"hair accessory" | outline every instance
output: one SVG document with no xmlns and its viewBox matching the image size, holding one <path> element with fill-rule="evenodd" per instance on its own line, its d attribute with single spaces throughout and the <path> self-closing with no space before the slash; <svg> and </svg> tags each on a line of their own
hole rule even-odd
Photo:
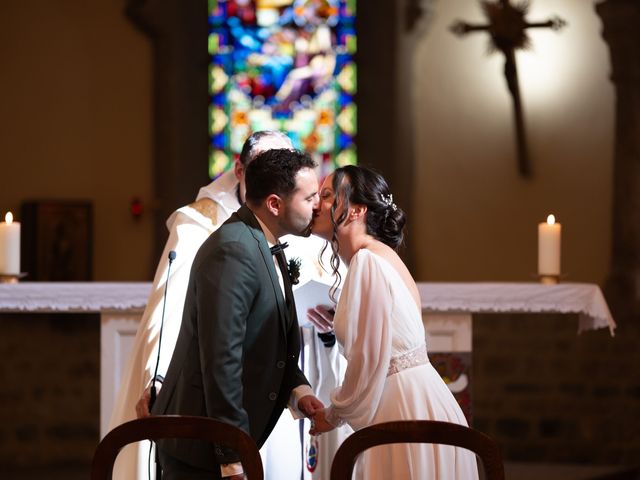
<svg viewBox="0 0 640 480">
<path fill-rule="evenodd" d="M 396 205 L 393 201 L 393 195 L 391 194 L 381 194 L 381 200 L 385 205 L 387 208 L 391 207 L 393 211 L 397 210 L 397 206 Z"/>
</svg>

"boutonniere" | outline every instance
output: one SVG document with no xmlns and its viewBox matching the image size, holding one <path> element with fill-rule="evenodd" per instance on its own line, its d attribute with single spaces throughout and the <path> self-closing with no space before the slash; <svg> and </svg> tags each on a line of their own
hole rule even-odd
<svg viewBox="0 0 640 480">
<path fill-rule="evenodd" d="M 290 279 L 292 285 L 295 285 L 299 283 L 300 271 L 301 263 L 301 259 L 297 257 L 293 257 L 288 260 L 288 272 Z"/>
</svg>

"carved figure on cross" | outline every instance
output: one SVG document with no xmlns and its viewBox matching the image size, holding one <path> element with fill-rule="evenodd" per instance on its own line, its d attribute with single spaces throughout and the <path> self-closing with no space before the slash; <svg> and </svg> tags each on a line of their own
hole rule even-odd
<svg viewBox="0 0 640 480">
<path fill-rule="evenodd" d="M 450 28 L 452 32 L 459 36 L 478 31 L 488 32 L 490 36 L 490 51 L 501 51 L 505 57 L 505 63 L 504 72 L 508 88 L 513 100 L 516 134 L 516 142 L 518 161 L 518 170 L 523 177 L 530 177 L 531 169 L 525 134 L 523 110 L 519 87 L 518 77 L 515 53 L 517 49 L 527 49 L 532 45 L 526 30 L 533 28 L 550 28 L 554 30 L 558 30 L 565 26 L 566 22 L 557 15 L 544 22 L 528 22 L 526 18 L 529 8 L 529 1 L 524 1 L 516 5 L 512 5 L 509 0 L 499 0 L 494 2 L 484 1 L 480 2 L 488 24 L 483 25 L 473 24 L 461 21 L 455 22 Z"/>
</svg>

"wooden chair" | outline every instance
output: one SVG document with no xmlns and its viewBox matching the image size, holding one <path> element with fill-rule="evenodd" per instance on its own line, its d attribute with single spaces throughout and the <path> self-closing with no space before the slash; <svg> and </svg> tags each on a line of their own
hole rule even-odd
<svg viewBox="0 0 640 480">
<path fill-rule="evenodd" d="M 207 417 L 169 415 L 171 416 L 152 416 L 127 422 L 117 427 L 108 433 L 98 445 L 94 454 L 91 470 L 91 480 L 110 480 L 112 476 L 113 466 L 118 453 L 125 445 L 147 439 L 181 438 L 198 439 L 222 444 L 234 450 L 239 454 L 245 473 L 249 480 L 263 480 L 264 475 L 262 463 L 257 446 L 251 437 L 239 428 Z"/>
<path fill-rule="evenodd" d="M 369 448 L 379 445 L 399 443 L 433 443 L 450 445 L 464 448 L 473 452 L 481 458 L 484 467 L 486 480 L 505 480 L 504 467 L 498 446 L 490 437 L 476 430 L 453 423 L 437 421 L 417 420 L 419 421 L 395 421 L 377 424 L 366 427 L 354 433 L 345 440 L 336 452 L 331 469 L 331 480 L 351 480 L 356 459 L 359 454 Z"/>
</svg>

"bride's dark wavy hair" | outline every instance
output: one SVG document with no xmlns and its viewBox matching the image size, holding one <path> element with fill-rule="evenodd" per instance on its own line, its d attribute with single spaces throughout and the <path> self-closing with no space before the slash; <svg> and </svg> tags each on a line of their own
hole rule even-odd
<svg viewBox="0 0 640 480">
<path fill-rule="evenodd" d="M 348 165 L 335 170 L 332 185 L 335 195 L 330 214 L 333 229 L 332 238 L 322 249 L 321 256 L 330 243 L 332 250 L 330 265 L 335 280 L 331 290 L 331 297 L 335 302 L 335 292 L 341 280 L 341 276 L 338 270 L 340 265 L 339 253 L 340 247 L 337 236 L 337 228 L 346 220 L 350 205 L 355 204 L 367 206 L 366 219 L 366 230 L 368 234 L 397 251 L 403 242 L 406 214 L 393 202 L 387 181 L 379 174 L 368 167 Z M 341 201 L 343 207 L 340 215 L 336 218 L 336 209 Z"/>
</svg>

